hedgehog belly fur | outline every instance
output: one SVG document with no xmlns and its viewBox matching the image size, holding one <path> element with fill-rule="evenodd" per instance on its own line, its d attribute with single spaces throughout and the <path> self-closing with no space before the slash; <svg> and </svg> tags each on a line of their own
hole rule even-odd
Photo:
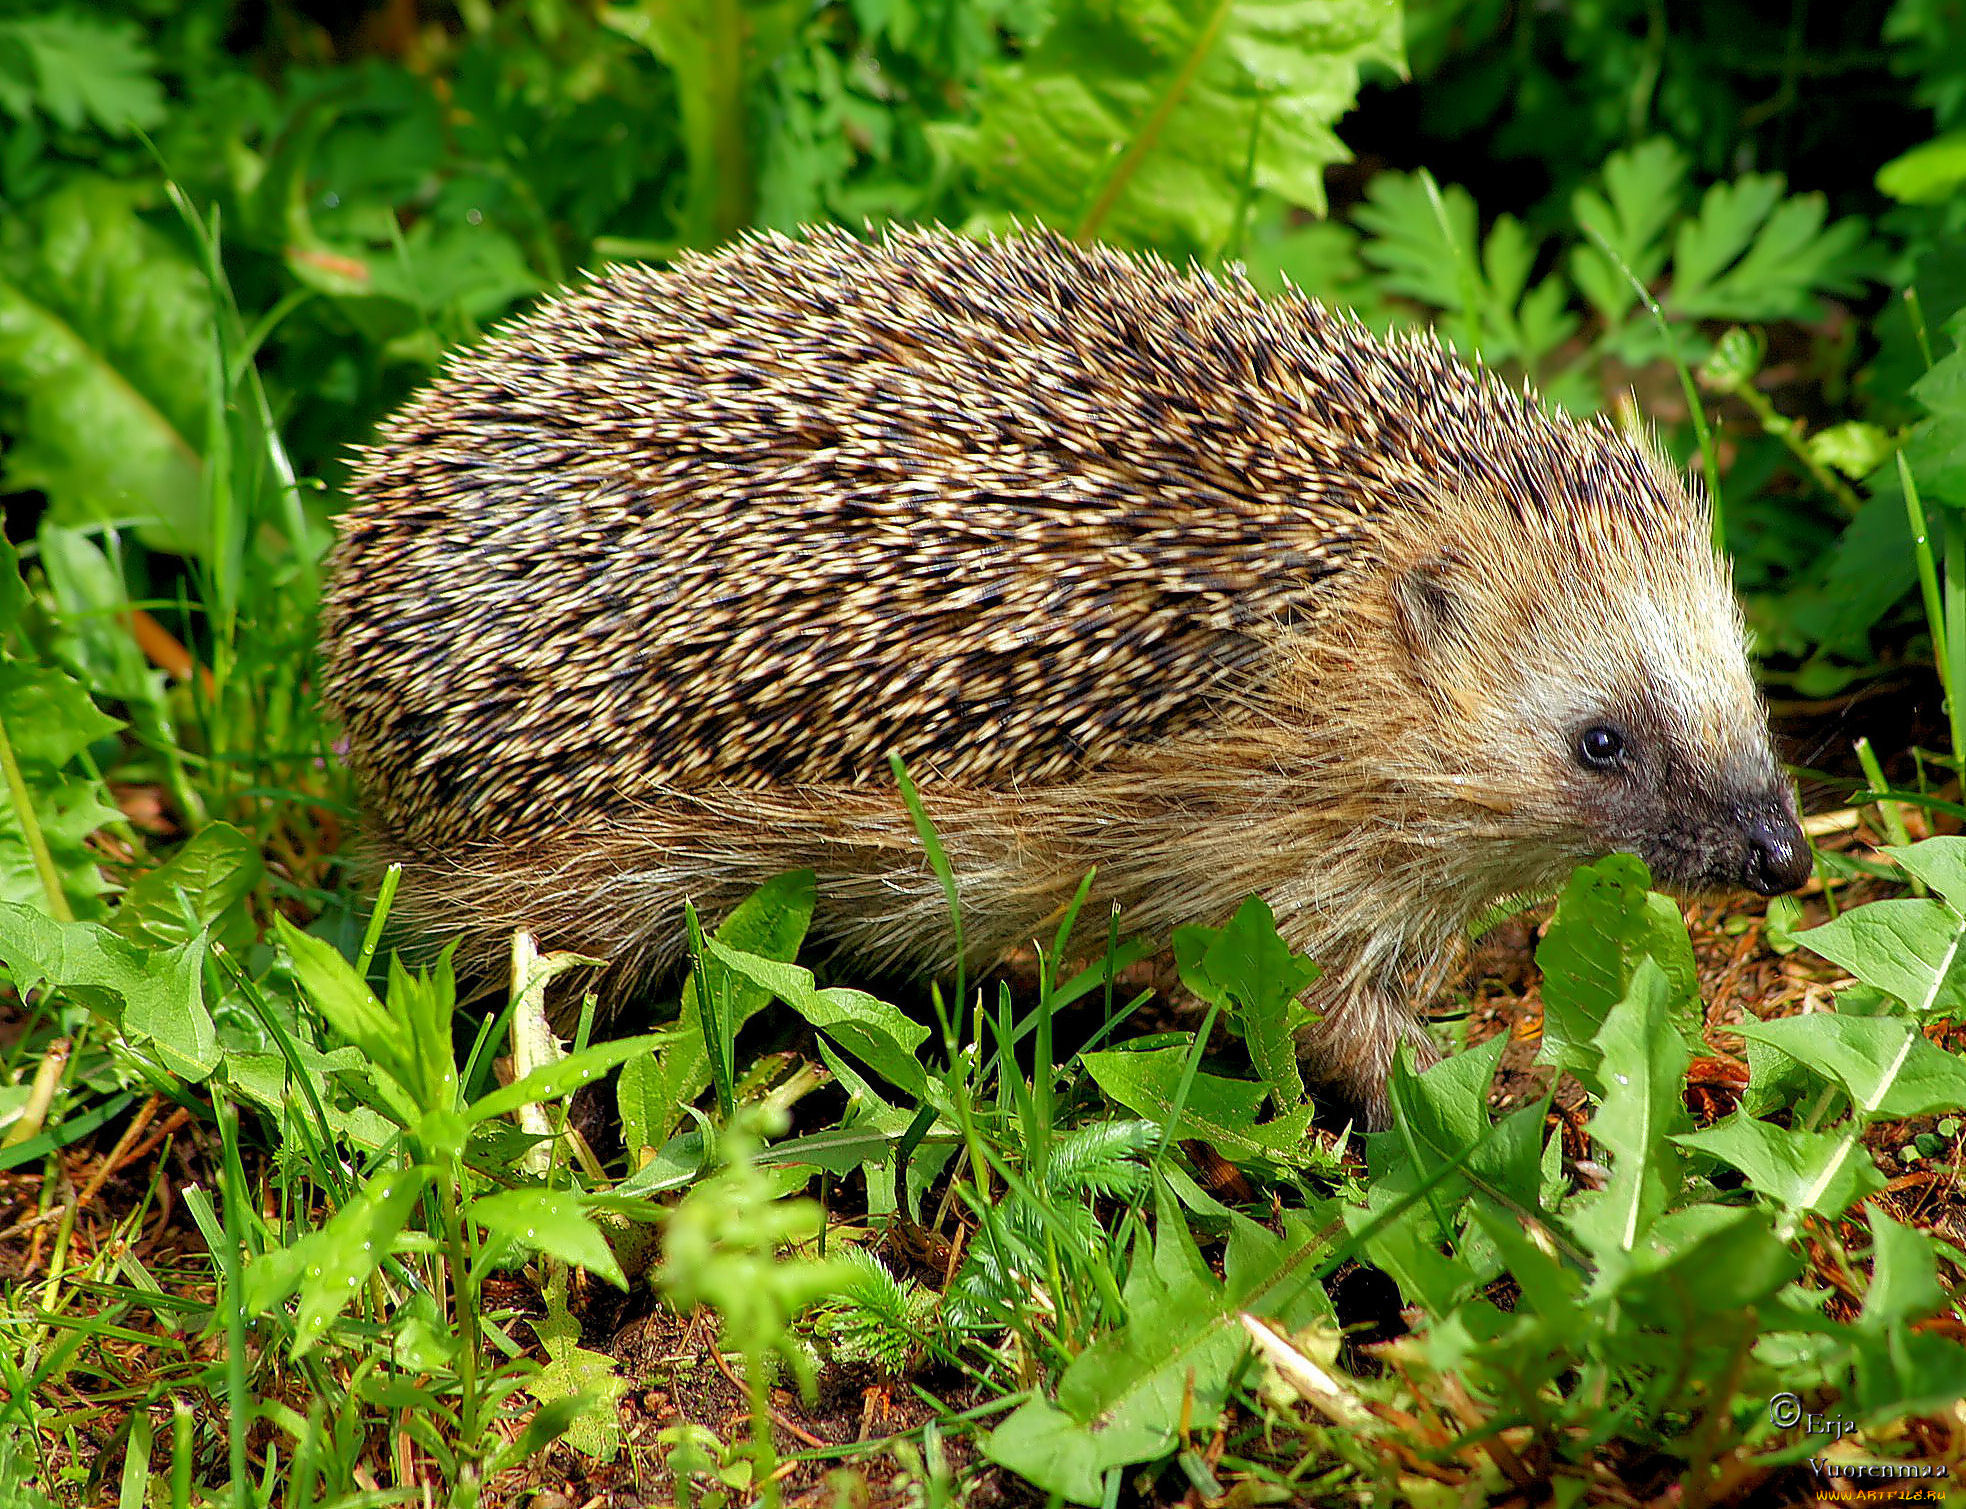
<svg viewBox="0 0 1966 1509">
<path fill-rule="evenodd" d="M 408 866 L 400 905 L 416 925 L 494 958 L 511 927 L 611 961 L 625 982 L 678 957 L 685 898 L 713 917 L 776 873 L 810 866 L 820 878 L 814 938 L 849 958 L 931 971 L 951 961 L 947 908 L 889 774 L 889 753 L 905 758 L 958 873 L 968 952 L 983 964 L 1049 930 L 1087 871 L 1128 928 L 1222 921 L 1251 892 L 1268 898 L 1287 939 L 1323 962 L 1310 1064 L 1376 1111 L 1396 1043 L 1426 1044 L 1415 1009 L 1441 983 L 1468 920 L 1498 897 L 1553 884 L 1579 860 L 1629 847 L 1684 887 L 1787 879 L 1793 806 L 1773 760 L 1724 566 L 1708 547 L 1705 507 L 1640 439 L 1554 415 L 1419 337 L 1386 341 L 1300 297 L 1265 302 L 1243 282 L 1037 235 L 981 244 L 931 230 L 863 243 L 827 230 L 802 241 L 763 236 L 665 270 L 615 269 L 557 298 L 452 362 L 359 459 L 324 602 L 325 696 L 344 722 L 377 853 Z M 1616 734 L 1623 765 L 1579 766 L 1579 732 Z"/>
</svg>

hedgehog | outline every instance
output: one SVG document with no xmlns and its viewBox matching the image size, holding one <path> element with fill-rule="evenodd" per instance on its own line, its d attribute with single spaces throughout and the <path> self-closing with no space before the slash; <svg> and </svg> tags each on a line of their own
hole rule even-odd
<svg viewBox="0 0 1966 1509">
<path fill-rule="evenodd" d="M 689 900 L 711 921 L 771 877 L 800 868 L 817 875 L 810 943 L 845 965 L 931 975 L 955 960 L 951 913 L 891 771 L 900 755 L 954 868 L 967 964 L 980 970 L 1052 930 L 1081 883 L 1131 931 L 1223 921 L 1253 894 L 1269 903 L 1283 939 L 1321 964 L 1302 1056 L 1326 1092 L 1382 1125 L 1394 1051 L 1438 1057 L 1421 1015 L 1460 961 L 1470 922 L 1502 899 L 1551 891 L 1582 861 L 1630 851 L 1670 890 L 1793 890 L 1812 863 L 1750 669 L 1743 624 L 1703 498 L 1644 435 L 1554 412 L 1420 333 L 1384 338 L 1306 296 L 1263 297 L 1245 278 L 1024 231 L 984 242 L 929 228 L 863 239 L 832 229 L 750 238 L 658 268 L 616 266 L 549 300 L 450 363 L 357 457 L 324 599 L 324 696 L 343 725 L 375 855 L 405 866 L 398 913 L 490 962 L 513 929 L 609 963 L 605 992 L 629 997 L 680 960 Z"/>
</svg>

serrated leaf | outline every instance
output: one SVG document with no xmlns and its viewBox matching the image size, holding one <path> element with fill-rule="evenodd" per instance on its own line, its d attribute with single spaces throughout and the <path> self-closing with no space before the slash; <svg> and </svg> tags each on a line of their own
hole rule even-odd
<svg viewBox="0 0 1966 1509">
<path fill-rule="evenodd" d="M 13 753 L 32 776 L 34 766 L 43 767 L 51 774 L 63 768 L 92 743 L 124 727 L 122 722 L 99 711 L 79 682 L 59 670 L 8 658 L 0 659 L 0 719 L 4 719 Z"/>
<path fill-rule="evenodd" d="M 101 800 L 101 784 L 91 776 L 42 776 L 31 781 L 30 790 L 37 822 L 73 914 L 87 921 L 101 917 L 106 910 L 100 898 L 106 889 L 97 854 L 87 840 L 121 814 Z M 16 901 L 47 912 L 49 904 L 46 888 L 32 856 L 11 797 L 0 803 L 0 900 Z"/>
<path fill-rule="evenodd" d="M 711 1070 L 703 1031 L 696 980 L 686 979 L 677 1023 L 658 1035 L 658 1047 L 648 1055 L 625 1064 L 616 1090 L 625 1139 L 630 1149 L 662 1147 L 692 1104 L 711 1082 Z M 715 931 L 715 941 L 759 957 L 788 962 L 795 958 L 810 921 L 816 897 L 814 873 L 806 869 L 773 878 L 737 906 Z M 770 991 L 741 977 L 727 982 L 724 1004 L 727 1029 L 733 1034 L 771 1001 Z"/>
<path fill-rule="evenodd" d="M 1863 1119 L 1937 1114 L 1966 1108 L 1966 1063 L 1931 1044 L 1910 1020 L 1900 1017 L 1856 1017 L 1833 1013 L 1816 1013 L 1742 1025 L 1738 1030 L 1749 1039 L 1767 1043 L 1844 1087 Z"/>
<path fill-rule="evenodd" d="M 1686 166 L 1684 158 L 1669 139 L 1655 138 L 1609 157 L 1604 165 L 1602 193 L 1590 188 L 1580 189 L 1572 198 L 1573 213 L 1579 226 L 1600 237 L 1640 282 L 1649 285 L 1663 269 L 1667 252 L 1666 230 L 1679 213 Z M 1581 245 L 1572 252 L 1572 273 L 1581 291 L 1611 324 L 1621 321 L 1637 297 L 1628 277 L 1594 245 Z"/>
<path fill-rule="evenodd" d="M 1480 282 L 1476 208 L 1471 196 L 1457 184 L 1438 189 L 1438 206 L 1426 175 L 1386 172 L 1373 175 L 1367 186 L 1366 201 L 1355 210 L 1353 218 L 1371 237 L 1360 250 L 1364 260 L 1380 269 L 1385 289 L 1443 310 L 1458 311 L 1466 307 L 1471 283 L 1478 289 Z"/>
<path fill-rule="evenodd" d="M 1297 1168 L 1311 1160 L 1312 1150 L 1306 1142 L 1312 1108 L 1307 1104 L 1260 1123 L 1258 1113 L 1269 1092 L 1265 1084 L 1196 1073 L 1172 1135 L 1173 1139 L 1202 1138 L 1231 1161 L 1261 1159 Z M 1084 1054 L 1081 1060 L 1098 1087 L 1118 1104 L 1162 1128 L 1168 1123 L 1185 1069 L 1189 1047 L 1181 1045 L 1143 1052 L 1109 1051 Z"/>
<path fill-rule="evenodd" d="M 1681 1035 L 1697 1045 L 1702 1030 L 1696 963 L 1682 916 L 1671 899 L 1649 892 L 1650 877 L 1642 861 L 1631 855 L 1617 854 L 1577 870 L 1566 884 L 1535 957 L 1544 977 L 1544 1043 L 1538 1061 L 1554 1063 L 1600 1093 L 1597 1038 L 1615 1005 L 1627 998 L 1641 961 L 1649 957 L 1657 963 L 1666 983 L 1669 1016 Z"/>
<path fill-rule="evenodd" d="M 1603 1097 L 1588 1127 L 1592 1137 L 1613 1155 L 1609 1186 L 1568 1206 L 1574 1231 L 1590 1246 L 1608 1272 L 1620 1269 L 1619 1256 L 1629 1256 L 1681 1187 L 1681 1160 L 1670 1139 L 1687 1121 L 1682 1098 L 1688 1052 L 1670 1018 L 1675 988 L 1649 955 L 1639 961 L 1625 999 L 1610 1012 L 1594 1043 L 1602 1056 L 1598 1068 Z"/>
<path fill-rule="evenodd" d="M 526 1383 L 527 1392 L 542 1404 L 567 1403 L 573 1412 L 564 1429 L 564 1440 L 586 1455 L 602 1462 L 614 1460 L 621 1442 L 620 1426 L 612 1405 L 631 1386 L 609 1355 L 579 1346 L 581 1327 L 566 1307 L 567 1274 L 564 1270 L 552 1276 L 545 1288 L 546 1318 L 530 1321 L 548 1360 Z"/>
<path fill-rule="evenodd" d="M 1851 1157 L 1844 1136 L 1780 1128 L 1737 1111 L 1734 1115 L 1710 1127 L 1675 1136 L 1679 1144 L 1714 1156 L 1745 1174 L 1756 1192 L 1793 1212 L 1836 1218 L 1859 1200 L 1885 1186 L 1885 1178 L 1868 1157 Z"/>
<path fill-rule="evenodd" d="M 467 1208 L 467 1215 L 491 1232 L 600 1276 L 624 1290 L 628 1282 L 599 1225 L 585 1213 L 577 1196 L 564 1190 L 512 1189 L 474 1199 Z"/>
<path fill-rule="evenodd" d="M 1013 216 L 1038 219 L 1070 233 L 1095 216 L 1100 237 L 1211 254 L 1223 247 L 1243 203 L 1253 133 L 1253 187 L 1309 210 L 1323 211 L 1323 169 L 1348 155 L 1330 127 L 1355 101 L 1360 64 L 1370 61 L 1401 67 L 1398 8 L 1386 0 L 1118 0 L 1065 0 L 1039 42 L 1017 58 L 985 70 L 974 125 L 946 128 L 944 138 L 975 175 L 997 224 Z"/>
<path fill-rule="evenodd" d="M 761 958 L 707 939 L 706 949 L 731 970 L 784 1002 L 848 1053 L 875 1070 L 896 1087 L 919 1099 L 930 1094 L 929 1078 L 915 1054 L 930 1033 L 928 1028 L 866 992 L 845 988 L 816 989 L 811 972 L 791 964 Z"/>
<path fill-rule="evenodd" d="M 139 218 L 134 189 L 82 176 L 26 211 L 0 220 L 0 416 L 14 440 L 6 455 L 5 484 L 11 490 L 40 490 L 49 496 L 53 518 L 62 523 L 138 519 L 145 542 L 168 551 L 195 552 L 205 547 L 202 463 L 192 436 L 203 435 L 213 342 L 210 291 L 199 269 Z"/>
<path fill-rule="evenodd" d="M 70 913 L 83 919 L 100 916 L 104 909 L 98 898 L 107 886 L 88 840 L 99 828 L 119 817 L 94 774 L 77 774 L 70 765 L 90 745 L 124 726 L 98 709 L 80 683 L 60 669 L 15 659 L 0 648 L 0 723 L 31 814 L 56 875 L 51 879 L 42 873 L 19 808 L 21 793 L 0 787 L 0 898 L 59 912 L 49 891 L 57 883 Z M 16 623 L 27 598 L 14 545 L 0 538 L 0 630 Z"/>
<path fill-rule="evenodd" d="M 1685 318 L 1738 320 L 1817 319 L 1821 312 L 1814 293 L 1855 291 L 1860 269 L 1855 257 L 1865 237 L 1863 222 L 1849 218 L 1825 228 L 1826 202 L 1820 193 L 1783 198 L 1786 182 L 1780 175 L 1746 175 L 1731 182 L 1711 186 L 1696 218 L 1681 224 L 1676 238 L 1671 289 L 1666 302 L 1671 311 Z"/>
<path fill-rule="evenodd" d="M 30 906 L 0 901 L 0 953 L 19 991 L 47 982 L 109 1018 L 137 1048 L 150 1051 L 165 1068 L 195 1082 L 209 1075 L 220 1060 L 215 1029 L 202 995 L 203 934 L 173 949 L 143 948 L 92 922 L 57 923 Z"/>
<path fill-rule="evenodd" d="M 65 129 L 77 130 L 90 120 L 113 136 L 129 136 L 133 130 L 154 128 L 164 117 L 164 96 L 155 74 L 155 58 L 142 43 L 140 29 L 132 22 L 61 11 L 43 16 L 0 21 L 0 53 L 10 44 L 26 58 L 33 80 L 25 95 Z M 5 93 L 0 91 L 0 104 L 18 116 L 25 114 L 24 103 L 10 104 Z"/>
<path fill-rule="evenodd" d="M 1300 1105 L 1306 1096 L 1293 1035 L 1293 1009 L 1301 992 L 1322 972 L 1312 960 L 1293 953 L 1277 933 L 1272 911 L 1258 896 L 1247 897 L 1225 928 L 1177 927 L 1172 941 L 1182 983 L 1202 1000 L 1227 1008 L 1248 1044 L 1255 1068 L 1272 1089 L 1280 1110 Z"/>
</svg>

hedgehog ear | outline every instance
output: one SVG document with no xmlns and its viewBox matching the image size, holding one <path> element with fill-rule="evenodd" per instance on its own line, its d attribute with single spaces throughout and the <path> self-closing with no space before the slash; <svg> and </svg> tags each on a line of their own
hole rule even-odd
<svg viewBox="0 0 1966 1509">
<path fill-rule="evenodd" d="M 1400 629 L 1408 651 L 1418 665 L 1425 666 L 1453 654 L 1469 642 L 1470 618 L 1460 591 L 1451 579 L 1452 563 L 1443 557 L 1405 569 L 1394 579 L 1393 598 Z"/>
</svg>

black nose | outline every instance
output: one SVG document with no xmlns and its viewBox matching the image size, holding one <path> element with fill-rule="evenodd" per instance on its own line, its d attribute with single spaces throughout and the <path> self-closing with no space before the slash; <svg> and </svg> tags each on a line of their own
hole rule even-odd
<svg viewBox="0 0 1966 1509">
<path fill-rule="evenodd" d="M 1743 881 L 1757 892 L 1771 896 L 1796 890 L 1812 875 L 1813 859 L 1807 840 L 1786 801 L 1748 813 L 1745 828 L 1748 850 Z"/>
</svg>

